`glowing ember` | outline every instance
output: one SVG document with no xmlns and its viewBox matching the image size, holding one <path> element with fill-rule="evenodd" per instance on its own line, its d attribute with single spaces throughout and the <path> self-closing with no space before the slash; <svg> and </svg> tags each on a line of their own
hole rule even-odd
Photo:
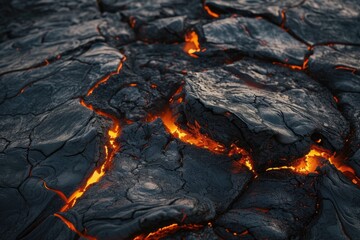
<svg viewBox="0 0 360 240">
<path fill-rule="evenodd" d="M 201 128 L 199 124 L 195 121 L 195 125 L 189 125 L 187 130 L 182 129 L 175 124 L 175 120 L 170 109 L 167 109 L 161 116 L 162 121 L 167 129 L 173 136 L 177 138 L 183 142 L 205 149 L 217 154 L 226 154 L 229 156 L 239 155 L 240 159 L 236 162 L 240 162 L 240 164 L 244 165 L 251 171 L 255 173 L 254 169 L 252 165 L 252 160 L 250 154 L 244 149 L 232 144 L 228 150 L 224 145 L 213 140 L 206 135 L 201 132 Z M 173 102 L 173 99 L 169 100 Z"/>
<path fill-rule="evenodd" d="M 64 193 L 58 190 L 54 189 L 51 188 L 47 186 L 46 182 L 44 180 L 43 184 L 46 189 L 54 192 L 65 202 L 68 202 L 68 199 Z"/>
<path fill-rule="evenodd" d="M 355 68 L 344 66 L 336 66 L 335 69 L 339 70 L 343 70 L 352 72 L 354 75 L 357 71 L 357 69 Z"/>
<path fill-rule="evenodd" d="M 309 58 L 307 56 L 304 60 L 302 67 L 302 70 L 306 70 L 308 67 Z"/>
<path fill-rule="evenodd" d="M 278 65 L 289 68 L 293 70 L 303 70 L 302 66 L 288 64 L 277 62 L 273 62 L 273 64 Z"/>
<path fill-rule="evenodd" d="M 105 154 L 105 159 L 103 163 L 97 168 L 93 172 L 87 180 L 85 184 L 74 192 L 67 200 L 65 205 L 61 209 L 60 211 L 63 212 L 74 206 L 79 198 L 82 196 L 91 185 L 99 181 L 105 174 L 109 167 L 110 167 L 115 154 L 119 150 L 119 146 L 116 142 L 116 138 L 120 136 L 120 124 L 116 117 L 109 114 L 93 108 L 93 106 L 85 103 L 84 99 L 80 99 L 80 104 L 85 107 L 104 117 L 110 118 L 113 123 L 112 127 L 108 131 L 108 143 L 104 146 Z M 106 77 L 102 79 L 98 82 L 88 91 L 87 96 L 91 95 L 94 89 L 102 83 L 106 82 L 111 76 L 119 73 L 122 67 L 123 63 L 126 59 L 124 56 L 117 68 L 116 72 L 112 72 Z"/>
<path fill-rule="evenodd" d="M 199 230 L 204 227 L 202 226 L 204 225 L 192 224 L 179 225 L 175 223 L 168 226 L 163 227 L 154 232 L 152 232 L 146 235 L 143 234 L 136 237 L 132 240 L 155 240 L 160 239 L 175 233 L 179 231 L 180 230 L 187 230 L 194 231 Z"/>
<path fill-rule="evenodd" d="M 54 216 L 59 218 L 62 222 L 64 222 L 69 229 L 76 233 L 80 236 L 89 240 L 96 240 L 96 238 L 88 235 L 77 230 L 75 226 L 68 220 L 64 217 L 60 215 L 55 213 Z"/>
<path fill-rule="evenodd" d="M 207 136 L 201 133 L 199 124 L 195 121 L 195 126 L 189 126 L 189 131 L 184 130 L 180 128 L 175 124 L 175 120 L 172 115 L 172 112 L 168 109 L 162 114 L 161 118 L 164 124 L 170 133 L 177 138 L 186 143 L 197 146 L 201 148 L 204 148 L 216 153 L 223 153 L 225 150 L 225 146 L 211 139 Z"/>
<path fill-rule="evenodd" d="M 240 148 L 234 144 L 233 143 L 230 147 L 230 150 L 228 154 L 230 156 L 237 155 L 241 155 L 241 159 L 239 160 L 238 160 L 241 164 L 245 165 L 248 169 L 254 173 L 255 173 L 255 171 L 252 164 L 252 160 L 250 155 L 245 149 L 241 148 Z"/>
<path fill-rule="evenodd" d="M 285 29 L 286 15 L 286 11 L 284 8 L 281 12 L 281 17 L 282 21 L 281 19 L 281 25 L 280 23 L 281 28 Z"/>
<path fill-rule="evenodd" d="M 185 44 L 183 50 L 189 54 L 191 56 L 195 58 L 198 58 L 198 56 L 193 53 L 198 52 L 202 51 L 201 50 L 197 33 L 194 31 L 190 31 L 192 32 L 188 32 L 185 36 Z"/>
<path fill-rule="evenodd" d="M 343 163 L 335 157 L 335 154 L 331 154 L 330 151 L 326 150 L 314 145 L 311 148 L 308 154 L 305 155 L 297 166 L 284 166 L 265 169 L 268 171 L 285 169 L 289 169 L 299 173 L 305 174 L 313 172 L 316 172 L 316 168 L 321 165 L 321 159 L 323 158 L 328 160 L 332 164 L 355 184 L 360 186 L 360 179 L 356 175 L 355 171 L 350 167 Z"/>
<path fill-rule="evenodd" d="M 214 12 L 206 5 L 204 5 L 204 9 L 211 17 L 215 18 L 219 18 L 220 15 Z"/>
<path fill-rule="evenodd" d="M 108 130 L 108 143 L 105 147 L 105 159 L 102 165 L 95 169 L 94 171 L 86 181 L 85 185 L 76 190 L 68 199 L 66 203 L 60 211 L 63 212 L 74 206 L 77 201 L 86 191 L 91 185 L 99 181 L 105 174 L 107 170 L 110 166 L 112 162 L 113 158 L 115 154 L 118 150 L 120 146 L 116 143 L 116 139 L 120 134 L 120 127 L 119 123 L 116 118 L 106 113 L 102 112 L 98 110 L 94 110 L 92 106 L 87 104 L 81 99 L 81 104 L 91 110 L 93 110 L 98 114 L 102 116 L 110 118 L 113 122 L 113 126 Z M 109 149 L 111 150 L 109 154 Z"/>
<path fill-rule="evenodd" d="M 123 63 L 126 59 L 125 55 L 120 61 L 120 62 L 116 70 L 117 71 L 111 72 L 111 73 L 107 75 L 99 81 L 95 83 L 96 84 L 92 87 L 90 89 L 87 94 L 87 96 L 90 96 L 92 93 L 99 85 L 104 83 L 108 81 L 111 76 L 119 74 L 120 71 L 123 65 Z"/>
</svg>

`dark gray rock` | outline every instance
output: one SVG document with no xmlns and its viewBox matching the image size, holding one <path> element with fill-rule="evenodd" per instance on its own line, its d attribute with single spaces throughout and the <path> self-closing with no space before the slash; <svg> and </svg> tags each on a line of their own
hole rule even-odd
<svg viewBox="0 0 360 240">
<path fill-rule="evenodd" d="M 280 24 L 282 20 L 281 13 L 282 10 L 300 5 L 305 1 L 301 0 L 297 0 L 293 1 L 289 0 L 281 1 L 267 0 L 263 1 L 241 0 L 230 1 L 222 0 L 206 0 L 205 3 L 207 5 L 211 8 L 223 13 L 232 14 L 237 13 L 246 16 L 255 16 L 259 15 L 268 17 L 279 24 Z"/>
<path fill-rule="evenodd" d="M 230 17 L 206 24 L 202 27 L 204 35 L 204 38 L 209 48 L 205 53 L 208 53 L 214 51 L 235 51 L 243 55 L 267 59 L 274 61 L 298 65 L 302 65 L 305 54 L 308 51 L 306 45 L 293 38 L 285 31 L 279 27 L 263 19 L 239 17 Z"/>
<path fill-rule="evenodd" d="M 321 134 L 329 147 L 338 150 L 342 148 L 349 129 L 346 121 L 335 107 L 330 92 L 301 72 L 292 71 L 286 68 L 259 61 L 244 60 L 224 67 L 200 72 L 189 73 L 186 78 L 186 84 L 183 91 L 185 101 L 177 109 L 186 118 L 178 121 L 199 122 L 201 126 L 206 126 L 205 131 L 214 138 L 228 145 L 238 141 L 240 146 L 247 148 L 252 153 L 257 170 L 263 170 L 270 166 L 281 166 L 307 154 L 312 143 L 311 134 Z M 279 160 L 285 158 L 286 162 Z"/>
<path fill-rule="evenodd" d="M 314 179 L 301 176 L 295 176 L 286 170 L 281 172 L 270 172 L 258 177 L 251 183 L 246 192 L 237 199 L 228 211 L 217 219 L 215 223 L 216 225 L 215 231 L 219 233 L 222 238 L 229 239 L 238 239 L 242 233 L 245 239 L 262 239 L 266 238 L 273 239 L 279 239 L 300 238 L 306 225 L 315 215 L 317 199 L 316 198 L 316 192 L 313 186 Z"/>
<path fill-rule="evenodd" d="M 356 239 L 359 234 L 359 179 L 349 173 L 360 174 L 359 69 L 359 8 L 356 0 L 308 1 L 192 0 L 71 1 L 37 0 L 0 0 L 0 239 L 96 239 L 131 239 L 135 237 L 162 239 Z M 242 154 L 215 153 L 207 146 L 195 145 L 183 136 L 171 135 L 159 117 L 167 110 L 172 110 L 174 124 L 183 131 L 213 140 L 228 149 L 234 144 L 248 151 L 254 167 L 253 172 L 241 162 Z M 276 166 L 295 165 L 314 145 L 336 153 L 337 164 L 352 167 L 344 174 L 320 158 L 317 173 L 299 174 L 290 170 L 278 170 Z M 65 210 L 67 199 L 77 190 L 81 190 L 91 175 L 107 162 L 104 175 L 87 188 L 73 206 Z M 184 50 L 189 41 L 184 35 L 193 30 L 199 37 L 200 50 L 192 55 Z M 150 237 L 153 231 L 177 223 L 176 229 Z M 120 137 L 115 138 L 110 127 L 118 123 Z M 209 14 L 208 8 L 221 16 L 217 19 Z"/>
<path fill-rule="evenodd" d="M 331 46 L 319 46 L 315 47 L 312 54 L 309 59 L 309 70 L 316 80 L 320 81 L 335 93 L 344 92 L 360 92 L 360 77 L 359 73 L 360 67 L 360 47 L 341 45 L 335 45 Z"/>
<path fill-rule="evenodd" d="M 317 188 L 319 189 L 321 196 L 321 201 L 320 205 L 321 207 L 318 219 L 314 225 L 309 230 L 307 234 L 307 238 L 316 239 L 332 238 L 336 235 L 338 239 L 356 239 L 360 233 L 360 216 L 358 204 L 360 197 L 360 189 L 354 185 L 340 173 L 335 170 L 335 168 L 329 165 L 326 165 L 320 169 L 321 176 Z"/>
<path fill-rule="evenodd" d="M 70 214 L 84 216 L 78 218 L 78 225 L 82 225 L 87 229 L 89 234 L 102 239 L 125 239 L 147 231 L 155 230 L 159 227 L 173 223 L 201 223 L 213 219 L 217 213 L 223 212 L 244 188 L 251 177 L 251 173 L 244 167 L 236 173 L 232 171 L 233 163 L 229 157 L 222 155 L 214 155 L 206 151 L 192 147 L 186 147 L 169 137 L 165 132 L 160 120 L 147 124 L 133 124 L 124 128 L 121 138 L 122 151 L 114 158 L 114 168 L 95 186 L 91 188 L 77 205 L 69 211 Z"/>
<path fill-rule="evenodd" d="M 360 27 L 358 23 L 360 19 L 360 6 L 356 0 L 341 0 L 324 2 L 320 0 L 306 0 L 300 6 L 288 9 L 286 12 L 286 17 L 285 28 L 287 28 L 302 40 L 312 45 L 314 44 L 327 43 L 339 43 L 360 44 Z"/>
</svg>

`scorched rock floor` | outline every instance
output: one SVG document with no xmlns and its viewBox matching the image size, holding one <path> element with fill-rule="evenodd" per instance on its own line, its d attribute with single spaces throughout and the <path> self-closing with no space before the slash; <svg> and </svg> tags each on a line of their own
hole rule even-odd
<svg viewBox="0 0 360 240">
<path fill-rule="evenodd" d="M 101 0 L 58 1 L 52 0 L 0 0 L 0 239 L 137 239 L 359 239 L 360 233 L 360 74 L 360 6 L 357 0 L 286 0 L 282 1 L 222 0 L 131 0 L 127 1 Z"/>
</svg>

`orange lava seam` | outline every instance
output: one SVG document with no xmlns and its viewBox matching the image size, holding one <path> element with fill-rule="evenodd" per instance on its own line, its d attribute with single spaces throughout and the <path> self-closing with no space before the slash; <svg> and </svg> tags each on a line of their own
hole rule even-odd
<svg viewBox="0 0 360 240">
<path fill-rule="evenodd" d="M 215 18 L 219 18 L 220 15 L 214 12 L 205 4 L 204 6 L 204 10 L 212 17 Z"/>
<path fill-rule="evenodd" d="M 94 86 L 92 87 L 91 87 L 86 96 L 90 96 L 93 92 L 99 85 L 104 83 L 108 81 L 111 76 L 119 74 L 120 71 L 123 65 L 123 64 L 126 59 L 125 55 L 120 61 L 120 62 L 116 70 L 117 71 L 112 72 L 101 79 L 100 81 L 96 82 Z"/>
<path fill-rule="evenodd" d="M 193 53 L 200 52 L 201 50 L 199 40 L 197 33 L 195 31 L 191 31 L 187 33 L 186 32 L 185 39 L 185 44 L 183 50 L 188 53 L 191 57 L 198 58 L 198 56 Z"/>
<path fill-rule="evenodd" d="M 203 228 L 203 225 L 195 224 L 191 224 L 179 225 L 175 223 L 176 224 L 173 224 L 160 228 L 157 230 L 146 235 L 144 234 L 138 236 L 133 239 L 134 240 L 155 240 L 163 238 L 171 234 L 175 233 L 180 230 L 191 230 L 195 231 L 200 229 Z"/>
<path fill-rule="evenodd" d="M 85 238 L 89 240 L 96 240 L 96 238 L 92 236 L 90 236 L 81 232 L 77 230 L 75 226 L 68 220 L 64 217 L 56 213 L 55 212 L 54 216 L 59 218 L 62 222 L 64 222 L 68 228 L 80 236 Z"/>
<path fill-rule="evenodd" d="M 336 159 L 335 154 L 332 154 L 327 150 L 315 145 L 313 145 L 308 153 L 304 157 L 300 159 L 300 163 L 296 166 L 284 166 L 265 169 L 268 171 L 285 169 L 289 169 L 296 172 L 303 174 L 315 172 L 317 167 L 320 165 L 320 159 L 323 158 L 328 160 L 332 164 L 348 178 L 354 184 L 360 186 L 360 179 L 356 175 L 355 171 L 349 166 L 345 164 L 340 162 L 340 159 Z"/>
</svg>

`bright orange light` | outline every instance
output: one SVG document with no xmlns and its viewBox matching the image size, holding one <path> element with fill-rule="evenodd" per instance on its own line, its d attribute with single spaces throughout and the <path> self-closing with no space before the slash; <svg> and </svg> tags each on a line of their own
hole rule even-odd
<svg viewBox="0 0 360 240">
<path fill-rule="evenodd" d="M 54 192 L 65 202 L 69 201 L 68 200 L 65 194 L 59 190 L 53 189 L 47 186 L 46 182 L 44 181 L 43 180 L 43 184 L 46 189 Z"/>
<path fill-rule="evenodd" d="M 335 69 L 339 70 L 343 70 L 352 72 L 354 75 L 357 71 L 357 69 L 355 68 L 344 66 L 336 66 Z"/>
<path fill-rule="evenodd" d="M 201 127 L 199 125 L 195 120 L 195 126 L 188 126 L 189 130 L 187 131 L 180 128 L 175 124 L 175 120 L 172 115 L 172 112 L 168 109 L 162 114 L 161 118 L 168 131 L 174 136 L 182 141 L 192 145 L 198 146 L 198 147 L 207 149 L 213 152 L 218 153 L 222 153 L 225 151 L 225 147 L 221 144 L 211 139 L 207 136 L 200 132 Z"/>
<path fill-rule="evenodd" d="M 96 240 L 96 238 L 92 236 L 90 236 L 81 232 L 77 230 L 75 226 L 68 220 L 64 217 L 56 213 L 55 212 L 54 216 L 59 218 L 62 222 L 64 222 L 68 228 L 77 234 L 81 237 L 85 238 L 89 240 Z"/>
<path fill-rule="evenodd" d="M 234 144 L 232 144 L 228 153 L 228 157 L 229 155 L 230 157 L 234 155 L 241 155 L 241 159 L 237 161 L 244 165 L 251 171 L 254 173 L 255 173 L 255 171 L 252 164 L 252 159 L 249 153 L 244 149 L 239 147 Z"/>
<path fill-rule="evenodd" d="M 120 146 L 116 143 L 116 139 L 120 134 L 120 127 L 119 123 L 116 118 L 108 114 L 98 110 L 94 110 L 94 109 L 91 105 L 87 105 L 82 99 L 81 104 L 89 109 L 94 111 L 98 114 L 102 116 L 110 118 L 113 122 L 113 126 L 108 130 L 108 143 L 105 147 L 105 159 L 103 163 L 97 168 L 93 172 L 87 180 L 84 186 L 83 186 L 78 189 L 67 199 L 66 203 L 60 211 L 63 212 L 74 206 L 79 198 L 84 194 L 91 185 L 95 183 L 100 181 L 100 180 L 105 174 L 108 169 L 111 165 L 113 158 L 115 154 L 118 150 Z M 112 149 L 109 154 L 109 148 Z"/>
<path fill-rule="evenodd" d="M 316 168 L 321 165 L 321 159 L 323 158 L 328 160 L 332 164 L 356 185 L 360 186 L 360 178 L 357 177 L 355 171 L 349 166 L 343 163 L 335 157 L 335 153 L 333 154 L 329 151 L 313 144 L 308 154 L 301 158 L 299 164 L 295 166 L 285 166 L 270 168 L 266 169 L 266 171 L 286 169 L 289 169 L 299 173 L 305 174 L 313 172 L 316 172 Z"/>
<path fill-rule="evenodd" d="M 292 166 L 279 166 L 281 167 L 277 167 L 267 168 L 266 171 L 281 170 L 285 169 L 296 170 L 296 168 Z"/>
<path fill-rule="evenodd" d="M 187 130 L 182 129 L 176 125 L 175 120 L 170 109 L 168 109 L 160 116 L 167 130 L 175 137 L 183 142 L 205 149 L 217 154 L 226 154 L 229 156 L 238 155 L 242 157 L 236 162 L 246 166 L 250 170 L 255 173 L 254 169 L 252 165 L 252 160 L 250 154 L 244 149 L 232 144 L 228 150 L 224 145 L 213 140 L 205 134 L 201 133 L 201 127 L 195 120 L 195 125 L 189 125 Z"/>
<path fill-rule="evenodd" d="M 293 70 L 303 70 L 302 66 L 288 64 L 277 62 L 273 62 L 273 64 L 278 65 L 289 68 Z"/>
<path fill-rule="evenodd" d="M 146 235 L 143 234 L 136 237 L 132 240 L 154 240 L 161 239 L 165 237 L 175 233 L 180 230 L 187 230 L 194 231 L 199 230 L 204 227 L 202 226 L 204 225 L 192 224 L 179 225 L 175 223 L 176 224 L 171 224 L 171 225 L 160 228 L 154 232 L 152 232 Z"/>
<path fill-rule="evenodd" d="M 307 58 L 309 57 L 305 58 L 302 66 L 302 70 L 306 70 L 308 67 L 309 58 Z"/>
<path fill-rule="evenodd" d="M 214 12 L 206 5 L 204 5 L 204 9 L 211 17 L 215 18 L 219 18 L 220 15 Z"/>
<path fill-rule="evenodd" d="M 111 76 L 119 74 L 121 69 L 123 65 L 123 63 L 126 59 L 125 55 L 120 61 L 118 66 L 116 70 L 117 71 L 112 72 L 104 77 L 100 80 L 94 84 L 95 85 L 91 87 L 87 93 L 87 96 L 90 96 L 97 87 L 98 89 L 98 86 L 108 81 Z"/>
<path fill-rule="evenodd" d="M 119 146 L 116 142 L 117 137 L 119 137 L 120 133 L 120 124 L 116 117 L 104 112 L 100 110 L 94 109 L 92 105 L 88 104 L 81 98 L 80 104 L 85 107 L 104 117 L 110 118 L 113 123 L 112 127 L 108 131 L 108 143 L 104 146 L 105 152 L 105 159 L 103 163 L 93 171 L 93 172 L 89 177 L 84 185 L 78 189 L 67 199 L 66 204 L 62 207 L 60 211 L 64 212 L 74 206 L 79 198 L 84 194 L 91 185 L 95 183 L 100 181 L 100 180 L 105 174 L 109 167 L 110 167 L 115 154 L 119 150 Z M 123 63 L 126 59 L 125 55 L 121 60 L 118 66 L 116 71 L 111 73 L 107 76 L 99 81 L 88 91 L 87 96 L 91 95 L 94 89 L 95 89 L 101 84 L 105 82 L 112 76 L 119 73 L 123 65 Z"/>
<path fill-rule="evenodd" d="M 185 36 L 185 44 L 183 50 L 189 54 L 191 56 L 195 58 L 198 58 L 198 56 L 193 53 L 198 52 L 202 51 L 201 50 L 197 33 L 194 31 L 190 31 L 192 32 L 188 32 Z"/>
</svg>

